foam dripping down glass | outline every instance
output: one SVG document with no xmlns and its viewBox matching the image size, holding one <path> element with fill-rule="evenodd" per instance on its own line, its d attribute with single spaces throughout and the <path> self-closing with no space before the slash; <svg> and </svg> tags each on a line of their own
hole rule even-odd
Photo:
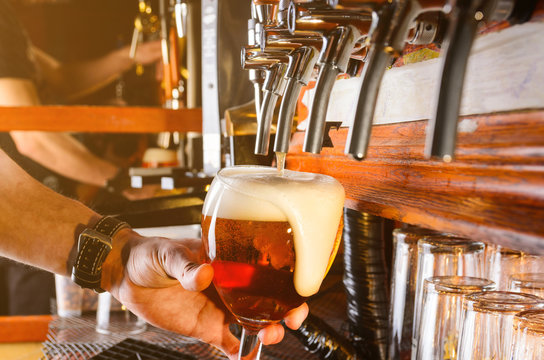
<svg viewBox="0 0 544 360">
<path fill-rule="evenodd" d="M 342 229 L 342 214 L 345 195 L 342 185 L 333 178 L 325 175 L 284 170 L 280 171 L 271 167 L 237 166 L 221 170 L 212 183 L 205 200 L 202 219 L 202 239 L 208 260 L 214 269 L 214 285 L 226 306 L 243 328 L 239 359 L 259 359 L 261 347 L 257 337 L 258 331 L 266 326 L 279 322 L 288 311 L 299 306 L 310 296 L 317 292 L 336 255 L 340 241 Z"/>
</svg>

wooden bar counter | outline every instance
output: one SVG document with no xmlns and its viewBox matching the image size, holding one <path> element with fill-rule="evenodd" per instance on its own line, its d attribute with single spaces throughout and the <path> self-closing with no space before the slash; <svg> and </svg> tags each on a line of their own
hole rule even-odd
<svg viewBox="0 0 544 360">
<path fill-rule="evenodd" d="M 527 111 L 466 117 L 462 118 L 455 160 L 450 163 L 425 159 L 423 153 L 427 120 L 374 126 L 367 158 L 360 162 L 348 158 L 343 152 L 348 130 L 344 128 L 329 131 L 334 147 L 324 148 L 319 156 L 302 152 L 303 132 L 295 134 L 287 160 L 287 169 L 316 172 L 335 176 L 344 186 L 347 193 L 347 207 L 387 218 L 441 231 L 445 231 L 538 254 L 544 254 L 544 110 Z"/>
<path fill-rule="evenodd" d="M 41 315 L 39 316 L 6 316 L 0 317 L 0 359 L 5 360 L 36 360 L 42 358 L 42 342 L 46 340 L 46 336 L 48 331 L 48 324 L 53 320 L 53 316 L 49 315 Z"/>
</svg>

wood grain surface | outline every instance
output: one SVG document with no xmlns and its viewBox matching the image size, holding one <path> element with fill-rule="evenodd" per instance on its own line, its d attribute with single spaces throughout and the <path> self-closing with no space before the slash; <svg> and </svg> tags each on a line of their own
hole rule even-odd
<svg viewBox="0 0 544 360">
<path fill-rule="evenodd" d="M 174 131 L 187 132 L 192 131 L 201 132 L 202 126 L 202 112 L 200 108 L 175 110 L 147 107 L 110 107 L 88 106 L 33 106 L 29 107 L 0 107 L 0 131 L 21 130 L 64 131 L 110 133 L 153 133 L 165 131 Z"/>
<path fill-rule="evenodd" d="M 347 157 L 343 152 L 348 129 L 331 130 L 330 134 L 334 147 L 324 149 L 319 156 L 301 152 L 304 133 L 295 133 L 286 162 L 289 169 L 317 172 L 332 175 L 342 182 L 346 190 L 348 207 L 384 217 L 441 231 L 445 231 L 534 253 L 544 254 L 544 110 L 529 111 L 460 118 L 460 130 L 455 161 L 448 163 L 425 159 L 423 153 L 427 120 L 388 125 L 374 126 L 367 159 L 358 162 Z"/>
<path fill-rule="evenodd" d="M 38 315 L 34 316 L 4 316 L 0 317 L 0 343 L 31 342 L 41 342 L 45 341 L 48 330 L 49 323 L 53 320 L 53 316 L 49 315 Z"/>
</svg>

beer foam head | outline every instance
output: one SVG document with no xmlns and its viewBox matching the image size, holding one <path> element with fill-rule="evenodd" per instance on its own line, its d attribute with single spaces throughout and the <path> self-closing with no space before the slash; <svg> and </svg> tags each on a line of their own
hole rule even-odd
<svg viewBox="0 0 544 360">
<path fill-rule="evenodd" d="M 223 169 L 215 179 L 206 198 L 203 209 L 203 215 L 242 220 L 288 221 L 293 230 L 296 258 L 294 278 L 295 288 L 301 296 L 310 296 L 317 292 L 326 273 L 330 257 L 334 249 L 334 242 L 341 218 L 345 195 L 342 185 L 333 178 L 325 175 L 284 170 L 281 174 L 275 168 L 242 166 Z"/>
</svg>

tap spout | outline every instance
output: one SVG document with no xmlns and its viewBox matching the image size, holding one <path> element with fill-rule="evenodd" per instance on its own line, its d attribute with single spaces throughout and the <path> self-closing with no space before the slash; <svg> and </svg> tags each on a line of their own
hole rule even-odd
<svg viewBox="0 0 544 360">
<path fill-rule="evenodd" d="M 321 65 L 317 81 L 316 82 L 315 92 L 310 113 L 308 125 L 305 134 L 303 149 L 303 151 L 313 153 L 318 153 L 321 151 L 325 127 L 326 118 L 328 107 L 329 96 L 333 87 L 337 76 L 340 72 L 340 69 L 332 64 L 325 63 Z"/>
<path fill-rule="evenodd" d="M 266 71 L 266 78 L 263 87 L 263 98 L 260 109 L 259 116 L 257 119 L 257 133 L 254 153 L 258 155 L 267 155 L 269 147 L 271 125 L 273 119 L 274 111 L 278 98 L 283 92 L 285 88 L 285 78 L 284 78 L 287 67 L 286 62 L 279 62 Z"/>
<path fill-rule="evenodd" d="M 449 24 L 442 49 L 441 78 L 439 93 L 435 104 L 434 115 L 429 121 L 427 131 L 425 154 L 426 158 L 438 158 L 450 163 L 454 156 L 457 137 L 457 125 L 462 96 L 462 92 L 469 54 L 476 35 L 479 23 L 484 19 L 495 20 L 504 20 L 508 18 L 515 8 L 514 0 L 497 1 L 493 0 L 465 1 L 450 1 L 451 9 L 449 13 Z"/>
<path fill-rule="evenodd" d="M 453 158 L 457 134 L 457 123 L 468 56 L 473 43 L 479 21 L 474 18 L 475 11 L 466 6 L 457 6 L 450 12 L 449 26 L 445 42 L 442 47 L 443 55 L 441 63 L 441 78 L 439 92 L 435 105 L 435 114 L 428 122 L 425 152 L 426 158 L 437 157 L 449 162 Z"/>
<path fill-rule="evenodd" d="M 392 60 L 393 54 L 385 51 L 386 44 L 385 39 L 387 35 L 388 28 L 379 26 L 379 24 L 373 34 L 373 44 L 368 51 L 365 64 L 361 77 L 361 84 L 352 124 L 349 129 L 345 151 L 346 154 L 350 154 L 355 160 L 361 160 L 365 158 L 370 138 L 375 108 L 382 78 L 385 72 L 387 66 L 389 66 Z M 384 12 L 375 20 L 386 22 L 390 19 L 386 18 L 392 15 L 392 12 Z"/>
<path fill-rule="evenodd" d="M 298 97 L 302 87 L 302 83 L 293 78 L 289 78 L 287 81 L 285 90 L 280 107 L 278 118 L 274 148 L 274 152 L 280 152 L 287 153 L 289 149 L 289 145 L 294 116 Z"/>
<path fill-rule="evenodd" d="M 274 151 L 287 153 L 289 148 L 289 144 L 294 115 L 298 98 L 303 85 L 307 85 L 312 75 L 313 70 L 318 58 L 318 49 L 314 46 L 303 46 L 293 51 L 289 56 L 290 61 L 288 66 L 286 75 L 287 81 L 283 95 L 279 111 L 275 142 L 274 147 Z"/>
</svg>

